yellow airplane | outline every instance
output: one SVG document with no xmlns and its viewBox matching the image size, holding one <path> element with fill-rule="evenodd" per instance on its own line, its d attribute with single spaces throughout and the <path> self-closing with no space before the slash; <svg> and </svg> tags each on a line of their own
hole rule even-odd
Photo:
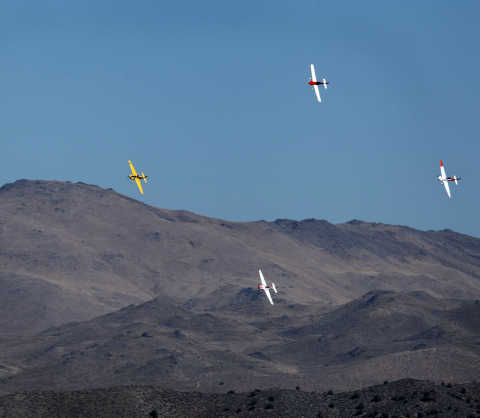
<svg viewBox="0 0 480 418">
<path fill-rule="evenodd" d="M 131 173 L 128 177 L 131 181 L 135 181 L 136 182 L 140 192 L 143 196 L 143 193 L 144 195 L 140 179 L 141 180 L 144 180 L 145 183 L 147 183 L 147 177 L 142 171 L 142 175 L 138 175 L 131 161 L 132 160 L 128 160 L 129 166 L 130 164 Z"/>
</svg>

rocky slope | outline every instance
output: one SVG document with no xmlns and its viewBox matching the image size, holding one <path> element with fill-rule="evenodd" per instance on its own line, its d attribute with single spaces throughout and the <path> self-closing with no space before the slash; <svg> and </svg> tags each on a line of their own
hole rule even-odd
<svg viewBox="0 0 480 418">
<path fill-rule="evenodd" d="M 47 388 L 58 390 L 137 384 L 153 384 L 179 390 L 210 392 L 224 391 L 225 387 L 239 391 L 268 387 L 294 388 L 298 385 L 308 390 L 351 390 L 382 382 L 409 377 L 442 381 L 462 382 L 474 380 L 480 374 L 480 304 L 474 301 L 435 298 L 423 292 L 400 293 L 389 291 L 373 291 L 333 310 L 325 311 L 322 306 L 287 304 L 281 298 L 273 308 L 260 297 L 242 298 L 242 293 L 259 295 L 252 288 L 239 293 L 236 306 L 193 309 L 190 301 L 183 306 L 163 296 L 139 305 L 132 305 L 115 312 L 90 320 L 49 329 L 35 336 L 3 338 L 0 342 L 0 393 Z"/>
<path fill-rule="evenodd" d="M 156 297 L 169 297 L 180 303 L 190 300 L 194 303 L 219 304 L 243 290 L 256 285 L 258 268 L 262 268 L 267 278 L 276 282 L 287 304 L 318 304 L 329 309 L 358 297 L 373 289 L 401 291 L 424 291 L 433 296 L 470 299 L 480 297 L 480 240 L 451 231 L 425 232 L 403 227 L 354 221 L 336 225 L 316 220 L 236 223 L 199 216 L 189 212 L 158 209 L 100 187 L 79 183 L 21 180 L 0 188 L 0 285 L 0 335 L 31 335 L 49 327 L 72 321 L 87 320 L 134 303 L 141 303 Z"/>
</svg>

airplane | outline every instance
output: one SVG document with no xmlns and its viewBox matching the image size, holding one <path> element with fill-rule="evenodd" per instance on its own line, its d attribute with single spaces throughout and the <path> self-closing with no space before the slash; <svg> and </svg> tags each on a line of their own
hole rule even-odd
<svg viewBox="0 0 480 418">
<path fill-rule="evenodd" d="M 440 167 L 441 175 L 437 177 L 440 182 L 442 182 L 445 188 L 447 194 L 449 198 L 451 198 L 451 194 L 448 182 L 455 182 L 456 185 L 458 185 L 458 180 L 461 180 L 461 177 L 454 176 L 452 177 L 447 177 L 446 175 L 445 168 L 443 164 L 442 160 L 440 160 Z"/>
<path fill-rule="evenodd" d="M 131 161 L 132 160 L 128 160 L 129 166 L 130 164 L 131 174 L 127 176 L 131 181 L 135 181 L 136 182 L 140 192 L 142 195 L 144 194 L 140 180 L 144 180 L 145 183 L 147 183 L 147 177 L 142 171 L 142 175 L 138 175 Z"/>
<path fill-rule="evenodd" d="M 269 289 L 273 289 L 275 293 L 278 293 L 274 283 L 272 282 L 270 286 L 267 285 L 261 270 L 259 270 L 259 273 L 261 282 L 258 286 L 259 291 L 263 290 L 265 293 L 269 301 L 272 305 L 274 304 L 270 293 Z"/>
<path fill-rule="evenodd" d="M 321 99 L 319 90 L 318 86 L 322 84 L 326 90 L 327 88 L 327 84 L 329 84 L 325 78 L 321 79 L 324 81 L 317 81 L 316 75 L 315 72 L 314 64 L 311 64 L 311 80 L 308 84 L 312 86 L 315 92 L 318 102 L 322 103 L 321 102 Z"/>
</svg>

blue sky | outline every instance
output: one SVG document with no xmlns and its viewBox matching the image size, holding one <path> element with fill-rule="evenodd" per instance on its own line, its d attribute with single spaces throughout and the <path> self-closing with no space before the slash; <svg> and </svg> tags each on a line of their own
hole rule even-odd
<svg viewBox="0 0 480 418">
<path fill-rule="evenodd" d="M 471 1 L 383 1 L 351 2 L 287 1 L 81 1 L 6 1 L 0 5 L 0 101 L 3 166 L 0 177 L 1 185 L 22 178 L 82 181 L 117 191 L 161 208 L 184 209 L 205 215 L 237 221 L 317 218 L 336 223 L 354 219 L 407 225 L 422 229 L 452 229 L 480 237 L 477 161 L 480 146 L 477 137 L 480 60 L 478 52 L 480 2 Z M 310 62 L 332 82 L 318 105 L 307 82 Z M 462 175 L 464 179 L 449 201 L 437 180 L 439 159 L 443 159 L 449 175 Z M 127 179 L 129 158 L 150 177 L 143 199 Z"/>
</svg>

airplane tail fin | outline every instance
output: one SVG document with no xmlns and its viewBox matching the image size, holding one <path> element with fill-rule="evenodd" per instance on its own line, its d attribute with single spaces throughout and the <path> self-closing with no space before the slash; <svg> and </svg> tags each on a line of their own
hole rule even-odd
<svg viewBox="0 0 480 418">
<path fill-rule="evenodd" d="M 146 177 L 142 171 L 142 173 L 143 179 L 146 184 L 147 182 L 147 175 Z"/>
<path fill-rule="evenodd" d="M 324 77 L 323 80 L 324 84 L 323 84 L 325 89 L 327 89 L 327 81 Z"/>
<path fill-rule="evenodd" d="M 278 293 L 274 283 L 272 281 L 271 286 L 275 293 Z"/>
<path fill-rule="evenodd" d="M 454 180 L 456 185 L 458 185 L 458 180 L 457 176 L 454 176 Z"/>
</svg>

